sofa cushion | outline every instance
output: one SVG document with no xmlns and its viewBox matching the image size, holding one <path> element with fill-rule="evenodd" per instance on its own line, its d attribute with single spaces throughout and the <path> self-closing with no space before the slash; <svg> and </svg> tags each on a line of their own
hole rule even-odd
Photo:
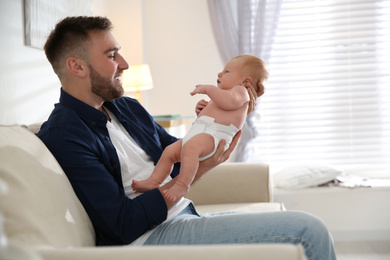
<svg viewBox="0 0 390 260">
<path fill-rule="evenodd" d="M 92 224 L 83 207 L 77 198 L 65 174 L 55 159 L 38 137 L 27 129 L 21 126 L 0 126 L 0 178 L 7 186 L 5 194 L 0 195 L 0 208 L 4 218 L 5 231 L 8 237 L 15 241 L 33 246 L 72 247 L 95 245 L 95 236 Z"/>
</svg>

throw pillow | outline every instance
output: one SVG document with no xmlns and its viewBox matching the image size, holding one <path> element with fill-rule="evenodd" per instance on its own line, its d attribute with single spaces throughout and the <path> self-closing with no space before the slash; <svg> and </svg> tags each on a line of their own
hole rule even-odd
<svg viewBox="0 0 390 260">
<path fill-rule="evenodd" d="M 275 186 L 285 189 L 299 189 L 317 186 L 328 182 L 334 179 L 338 176 L 342 174 L 342 172 L 338 170 L 328 166 L 315 165 L 317 166 L 303 165 L 305 166 L 294 166 L 286 168 L 274 174 L 273 179 Z"/>
</svg>

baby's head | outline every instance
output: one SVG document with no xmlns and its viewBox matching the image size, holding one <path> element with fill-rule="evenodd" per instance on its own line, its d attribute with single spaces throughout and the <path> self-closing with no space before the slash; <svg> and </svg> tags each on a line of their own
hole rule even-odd
<svg viewBox="0 0 390 260">
<path fill-rule="evenodd" d="M 255 56 L 251 55 L 241 55 L 232 59 L 232 60 L 239 59 L 242 63 L 242 74 L 244 77 L 244 83 L 250 82 L 256 90 L 257 94 L 258 97 L 262 95 L 264 91 L 264 86 L 263 84 L 266 79 L 267 81 L 268 75 L 268 70 L 267 70 L 265 62 L 259 58 Z"/>
</svg>

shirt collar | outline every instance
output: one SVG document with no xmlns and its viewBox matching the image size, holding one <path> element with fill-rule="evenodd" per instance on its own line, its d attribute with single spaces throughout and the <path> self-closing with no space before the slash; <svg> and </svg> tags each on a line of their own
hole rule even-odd
<svg viewBox="0 0 390 260">
<path fill-rule="evenodd" d="M 60 104 L 72 109 L 73 110 L 79 115 L 84 122 L 87 122 L 92 125 L 98 125 L 103 124 L 104 126 L 107 122 L 107 118 L 104 112 L 101 111 L 89 105 L 74 97 L 67 93 L 61 88 L 60 103 Z"/>
</svg>

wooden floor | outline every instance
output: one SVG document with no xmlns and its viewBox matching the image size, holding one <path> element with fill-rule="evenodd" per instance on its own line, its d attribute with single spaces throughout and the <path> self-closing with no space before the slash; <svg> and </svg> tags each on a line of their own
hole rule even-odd
<svg viewBox="0 0 390 260">
<path fill-rule="evenodd" d="M 335 247 L 337 258 L 337 260 L 390 260 L 390 241 L 358 241 L 356 242 L 335 242 Z"/>
</svg>

